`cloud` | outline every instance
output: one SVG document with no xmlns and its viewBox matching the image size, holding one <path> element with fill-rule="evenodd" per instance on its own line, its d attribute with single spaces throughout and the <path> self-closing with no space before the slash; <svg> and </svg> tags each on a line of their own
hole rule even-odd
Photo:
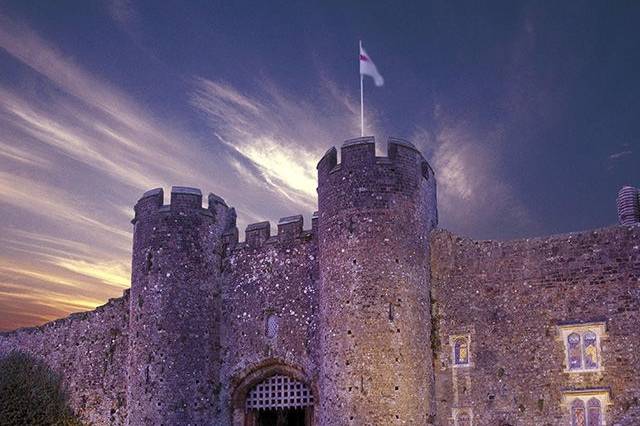
<svg viewBox="0 0 640 426">
<path fill-rule="evenodd" d="M 445 117 L 444 113 L 439 112 L 438 132 L 429 132 L 423 129 L 418 129 L 411 140 L 424 152 L 434 168 L 438 187 L 438 207 L 441 227 L 452 229 L 463 235 L 482 236 L 483 230 L 492 229 L 494 233 L 506 224 L 522 228 L 531 226 L 533 221 L 526 207 L 505 176 L 501 175 L 499 168 L 502 160 L 500 156 L 503 133 L 498 129 L 485 134 L 462 120 L 452 120 Z"/>
<path fill-rule="evenodd" d="M 234 86 L 197 78 L 190 87 L 191 103 L 204 118 L 212 134 L 220 137 L 211 145 L 205 145 L 190 132 L 156 118 L 143 104 L 89 70 L 82 67 L 71 57 L 44 40 L 27 26 L 11 20 L 0 13 L 0 49 L 25 69 L 20 78 L 38 81 L 37 85 L 15 85 L 0 75 L 0 210 L 4 218 L 1 222 L 0 266 L 4 264 L 5 284 L 0 283 L 0 306 L 23 302 L 26 310 L 34 308 L 33 300 L 25 296 L 39 289 L 56 308 L 51 311 L 68 313 L 72 305 L 57 302 L 68 297 L 69 287 L 92 301 L 115 296 L 130 282 L 131 206 L 143 191 L 157 186 L 186 185 L 212 190 L 222 196 L 233 193 L 233 201 L 239 212 L 239 225 L 272 217 L 275 211 L 283 216 L 315 210 L 315 164 L 326 148 L 350 135 L 353 122 L 342 99 L 335 108 L 328 103 L 317 106 L 303 102 L 273 85 L 265 84 L 259 96 L 245 96 Z M 328 99 L 336 95 L 339 89 L 333 87 L 332 91 L 324 90 Z M 127 15 L 114 10 L 116 18 L 127 20 Z M 3 290 L 9 281 L 13 287 Z"/>
<path fill-rule="evenodd" d="M 345 139 L 345 135 L 353 135 L 354 120 L 348 98 L 329 82 L 322 86 L 323 101 L 318 100 L 314 105 L 267 81 L 260 85 L 261 89 L 253 96 L 246 95 L 236 88 L 226 83 L 200 78 L 194 78 L 191 99 L 192 106 L 201 113 L 219 141 L 228 146 L 227 159 L 246 180 L 254 183 L 258 181 L 272 193 L 304 210 L 313 211 L 316 207 L 316 179 L 315 166 L 327 148 Z"/>
<path fill-rule="evenodd" d="M 85 209 L 77 205 L 64 191 L 33 180 L 4 172 L 0 172 L 0 204 L 5 203 L 38 215 L 45 215 L 49 220 L 73 223 L 78 226 L 93 230 L 97 229 L 110 234 L 110 238 L 123 238 L 127 240 L 130 238 L 130 232 L 118 227 L 107 224 L 87 215 Z"/>
<path fill-rule="evenodd" d="M 130 280 L 131 216 L 133 203 L 142 192 L 152 187 L 186 184 L 215 190 L 218 186 L 206 160 L 215 160 L 215 155 L 207 154 L 204 160 L 196 140 L 189 134 L 158 120 L 125 93 L 81 67 L 26 26 L 0 15 L 0 50 L 28 69 L 21 78 L 39 81 L 35 90 L 30 85 L 16 86 L 0 75 L 0 209 L 2 215 L 0 238 L 0 307 L 16 306 L 15 311 L 37 310 L 46 304 L 46 319 L 99 305 L 110 297 L 119 296 Z M 40 315 L 16 314 L 12 324 L 25 325 Z M 11 317 L 2 314 L 0 318 L 0 328 L 10 328 Z"/>
<path fill-rule="evenodd" d="M 116 261 L 111 262 L 78 260 L 58 257 L 52 257 L 51 262 L 55 265 L 76 273 L 89 277 L 97 279 L 107 285 L 114 285 L 122 289 L 129 288 L 131 283 L 130 269 L 128 263 Z"/>
<path fill-rule="evenodd" d="M 84 163 L 103 172 L 125 184 L 142 191 L 156 185 L 172 182 L 210 182 L 209 172 L 194 167 L 197 157 L 197 148 L 192 135 L 182 133 L 156 119 L 119 89 L 104 81 L 97 79 L 25 26 L 17 25 L 0 14 L 0 47 L 16 59 L 29 67 L 62 90 L 62 94 L 52 90 L 47 97 L 40 93 L 29 95 L 23 91 L 19 94 L 5 86 L 0 86 L 0 112 L 6 124 L 0 134 L 1 141 L 9 131 L 27 136 L 31 139 L 49 146 L 76 160 Z"/>
<path fill-rule="evenodd" d="M 56 291 L 51 291 L 46 288 L 47 281 L 41 281 L 40 278 L 26 277 L 15 271 L 3 271 L 0 267 L 0 331 L 8 330 L 42 323 L 66 316 L 72 312 L 90 310 L 105 303 L 102 298 L 87 297 L 77 290 L 66 293 L 60 293 Z"/>
<path fill-rule="evenodd" d="M 82 281 L 71 279 L 62 275 L 44 271 L 39 271 L 27 266 L 20 267 L 5 265 L 0 265 L 0 273 L 2 273 L 14 277 L 22 277 L 33 278 L 39 281 L 54 285 L 59 288 L 62 287 L 66 287 L 77 290 L 81 290 L 85 287 L 85 283 Z"/>
<path fill-rule="evenodd" d="M 108 250 L 101 249 L 84 243 L 54 236 L 32 233 L 20 230 L 10 230 L 11 238 L 4 237 L 0 241 L 8 248 L 30 254 L 32 259 L 55 266 L 85 277 L 100 281 L 108 286 L 127 289 L 130 285 L 130 276 L 129 253 L 131 244 L 127 244 L 120 247 L 114 247 Z"/>
<path fill-rule="evenodd" d="M 0 157 L 4 157 L 5 160 L 14 161 L 30 166 L 42 168 L 47 168 L 51 167 L 51 162 L 44 157 L 29 151 L 16 147 L 19 143 L 14 139 L 10 138 L 5 134 L 4 140 L 0 140 Z M 6 140 L 11 140 L 13 144 L 8 144 Z"/>
<path fill-rule="evenodd" d="M 137 18 L 137 14 L 135 9 L 133 5 L 130 0 L 108 0 L 106 3 L 108 13 L 118 24 L 125 28 L 133 24 L 133 23 Z"/>
<path fill-rule="evenodd" d="M 629 155 L 633 154 L 634 153 L 630 150 L 626 150 L 618 152 L 609 155 L 608 158 L 610 160 L 616 160 Z"/>
</svg>

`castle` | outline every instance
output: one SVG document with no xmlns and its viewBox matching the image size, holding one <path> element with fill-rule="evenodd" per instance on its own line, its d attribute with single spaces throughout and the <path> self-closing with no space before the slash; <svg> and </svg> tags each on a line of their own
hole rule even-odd
<svg viewBox="0 0 640 426">
<path fill-rule="evenodd" d="M 318 210 L 307 230 L 300 215 L 282 218 L 273 236 L 268 221 L 247 226 L 245 242 L 239 242 L 234 209 L 213 193 L 204 209 L 200 190 L 175 186 L 166 205 L 162 188 L 146 192 L 135 206 L 131 290 L 91 312 L 80 313 L 34 328 L 0 334 L 0 354 L 15 350 L 32 353 L 64 376 L 74 410 L 86 423 L 140 425 L 323 425 L 457 425 L 640 425 L 640 218 L 637 188 L 624 187 L 618 198 L 620 225 L 578 233 L 512 241 L 472 241 L 438 228 L 435 173 L 417 149 L 405 140 L 389 139 L 387 157 L 376 157 L 374 139 L 368 136 L 343 143 L 340 162 L 334 147 L 318 162 Z"/>
</svg>

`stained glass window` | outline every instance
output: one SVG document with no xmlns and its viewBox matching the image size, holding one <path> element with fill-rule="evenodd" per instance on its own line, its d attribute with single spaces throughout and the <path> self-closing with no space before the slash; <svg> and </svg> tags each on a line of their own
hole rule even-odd
<svg viewBox="0 0 640 426">
<path fill-rule="evenodd" d="M 568 355 L 569 369 L 582 369 L 582 351 L 580 343 L 581 339 L 579 334 L 574 332 L 568 335 L 567 339 Z"/>
<path fill-rule="evenodd" d="M 597 338 L 595 333 L 591 331 L 587 331 L 583 336 L 584 360 L 584 368 L 589 369 L 598 369 L 598 359 L 597 342 Z"/>
<path fill-rule="evenodd" d="M 456 426 L 471 426 L 471 416 L 466 411 L 462 411 L 464 412 L 459 413 L 456 420 Z"/>
<path fill-rule="evenodd" d="M 457 365 L 464 365 L 469 364 L 469 352 L 468 343 L 467 339 L 463 337 L 460 337 L 455 340 L 454 347 L 454 363 Z"/>
<path fill-rule="evenodd" d="M 587 406 L 588 416 L 588 426 L 601 426 L 602 422 L 601 417 L 601 405 L 600 401 L 596 398 L 591 398 L 588 402 Z"/>
<path fill-rule="evenodd" d="M 572 402 L 571 408 L 571 426 L 587 426 L 586 419 L 585 407 L 584 403 L 581 399 L 577 398 Z"/>
<path fill-rule="evenodd" d="M 564 342 L 566 361 L 566 371 L 577 373 L 582 373 L 600 370 L 603 368 L 602 361 L 602 352 L 601 341 L 607 338 L 606 333 L 606 323 L 590 323 L 588 324 L 569 324 L 561 326 L 561 335 Z"/>
<path fill-rule="evenodd" d="M 569 424 L 572 426 L 601 426 L 605 423 L 604 414 L 605 407 L 609 404 L 609 396 L 608 391 L 601 389 L 586 389 L 583 391 L 572 391 L 568 394 L 565 394 L 563 399 L 565 400 L 569 409 L 570 420 Z"/>
</svg>

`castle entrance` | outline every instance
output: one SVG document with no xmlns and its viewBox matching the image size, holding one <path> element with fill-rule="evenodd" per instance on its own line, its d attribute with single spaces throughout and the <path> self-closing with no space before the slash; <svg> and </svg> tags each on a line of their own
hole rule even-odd
<svg viewBox="0 0 640 426">
<path fill-rule="evenodd" d="M 273 375 L 253 387 L 247 394 L 246 405 L 245 426 L 312 426 L 313 396 L 307 384 L 284 375 Z"/>
<path fill-rule="evenodd" d="M 255 420 L 253 425 L 260 426 L 303 426 L 307 425 L 305 418 L 306 416 L 305 409 L 285 409 L 283 410 L 262 410 L 254 412 Z"/>
</svg>

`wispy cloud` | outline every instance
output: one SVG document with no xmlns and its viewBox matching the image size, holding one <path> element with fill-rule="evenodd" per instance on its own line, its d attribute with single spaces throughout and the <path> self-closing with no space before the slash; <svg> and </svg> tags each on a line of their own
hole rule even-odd
<svg viewBox="0 0 640 426">
<path fill-rule="evenodd" d="M 13 161 L 21 163 L 25 165 L 41 168 L 47 168 L 51 166 L 51 162 L 47 158 L 26 150 L 17 147 L 18 143 L 15 139 L 11 139 L 5 134 L 4 140 L 0 140 L 0 157 L 4 157 L 5 160 Z M 6 141 L 11 140 L 11 145 Z"/>
<path fill-rule="evenodd" d="M 609 160 L 616 160 L 629 155 L 633 154 L 634 153 L 630 150 L 626 150 L 622 151 L 610 154 L 608 157 Z"/>
<path fill-rule="evenodd" d="M 191 135 L 182 133 L 156 119 L 119 89 L 94 77 L 25 26 L 17 25 L 0 14 L 0 47 L 19 61 L 28 66 L 62 90 L 62 94 L 51 93 L 46 98 L 40 94 L 17 93 L 4 86 L 0 86 L 0 112 L 5 121 L 4 132 L 21 133 L 38 142 L 45 144 L 138 190 L 145 190 L 152 186 L 174 182 L 208 182 L 210 177 L 207 171 L 193 167 L 197 157 L 196 146 Z"/>
<path fill-rule="evenodd" d="M 330 146 L 354 134 L 354 122 L 347 99 L 334 85 L 328 83 L 322 88 L 325 101 L 319 100 L 314 104 L 268 82 L 262 84 L 260 92 L 250 96 L 225 83 L 201 78 L 194 78 L 191 104 L 203 114 L 219 140 L 230 148 L 227 154 L 244 179 L 261 181 L 266 188 L 305 210 L 314 210 L 316 205 L 316 182 L 315 167 L 323 152 Z"/>
<path fill-rule="evenodd" d="M 213 191 L 222 196 L 233 194 L 231 201 L 238 209 L 240 225 L 273 217 L 274 211 L 286 215 L 315 211 L 315 166 L 321 154 L 330 146 L 353 134 L 354 120 L 350 113 L 348 98 L 328 82 L 320 96 L 324 101 L 314 105 L 271 84 L 264 84 L 259 94 L 248 96 L 229 84 L 198 78 L 191 83 L 190 103 L 204 117 L 216 145 L 206 146 L 189 132 L 158 119 L 140 102 L 85 68 L 27 26 L 10 19 L 0 13 L 0 49 L 17 63 L 31 70 L 24 75 L 38 81 L 38 88 L 16 87 L 0 77 L 0 160 L 4 167 L 0 174 L 0 210 L 17 218 L 9 230 L 4 222 L 0 262 L 4 267 L 4 273 L 21 279 L 0 281 L 0 305 L 8 303 L 8 285 L 23 285 L 25 296 L 33 288 L 47 289 L 48 301 L 64 300 L 67 288 L 77 285 L 90 300 L 118 295 L 120 289 L 128 285 L 131 236 L 130 224 L 131 206 L 142 192 L 155 186 L 190 185 Z M 129 19 L 127 5 L 112 4 L 114 17 L 126 24 Z M 14 265 L 29 256 L 30 262 L 20 267 Z M 58 304 L 59 310 L 66 311 L 71 306 Z"/>
<path fill-rule="evenodd" d="M 17 62 L 31 69 L 31 76 L 39 81 L 38 90 L 17 87 L 0 78 L 0 209 L 5 217 L 14 217 L 13 222 L 1 222 L 0 273 L 0 306 L 23 303 L 25 310 L 35 307 L 33 295 L 42 295 L 51 308 L 48 312 L 67 313 L 73 310 L 95 307 L 109 297 L 118 296 L 130 281 L 131 206 L 142 192 L 152 187 L 179 184 L 198 186 L 215 191 L 218 187 L 193 137 L 173 126 L 164 124 L 122 91 L 85 70 L 26 26 L 15 22 L 0 14 L 0 48 Z M 0 328 L 12 328 L 10 317 L 1 316 Z M 15 325 L 27 317 L 17 314 Z M 76 296 L 70 297 L 71 287 Z"/>
<path fill-rule="evenodd" d="M 107 0 L 106 2 L 107 10 L 109 14 L 117 23 L 126 28 L 130 25 L 136 20 L 137 16 L 135 8 L 130 0 Z"/>
<path fill-rule="evenodd" d="M 440 226 L 453 229 L 464 235 L 477 235 L 478 229 L 489 225 L 497 229 L 506 223 L 516 224 L 523 228 L 532 224 L 532 219 L 521 199 L 499 170 L 501 162 L 500 151 L 503 136 L 499 129 L 489 133 L 483 133 L 462 120 L 457 121 L 446 118 L 442 112 L 439 115 L 439 132 L 429 132 L 423 129 L 417 130 L 413 137 L 414 142 L 426 153 L 436 173 L 438 188 L 438 205 L 441 221 Z"/>
<path fill-rule="evenodd" d="M 120 247 L 114 247 L 108 250 L 97 248 L 87 244 L 63 238 L 17 230 L 10 230 L 11 237 L 0 239 L 1 243 L 9 249 L 30 254 L 34 260 L 61 268 L 79 275 L 99 281 L 110 287 L 126 288 L 130 287 L 130 270 L 128 258 L 131 244 L 127 244 Z"/>
<path fill-rule="evenodd" d="M 5 203 L 30 212 L 37 215 L 46 215 L 49 220 L 57 220 L 61 222 L 73 223 L 77 226 L 85 227 L 92 230 L 96 229 L 110 234 L 110 238 L 123 238 L 127 241 L 130 237 L 130 233 L 121 227 L 117 227 L 107 224 L 87 215 L 86 210 L 78 206 L 65 192 L 42 183 L 35 182 L 31 179 L 0 171 L 0 204 Z"/>
<path fill-rule="evenodd" d="M 188 78 L 186 114 L 197 112 L 203 126 L 192 131 L 158 118 L 141 99 L 134 98 L 44 39 L 27 26 L 0 14 L 0 53 L 25 71 L 21 78 L 37 81 L 37 85 L 17 86 L 0 74 L 0 211 L 5 219 L 0 224 L 0 329 L 56 317 L 74 310 L 91 308 L 120 293 L 128 285 L 131 241 L 130 209 L 141 192 L 156 186 L 189 185 L 216 192 L 238 208 L 240 227 L 252 222 L 316 210 L 316 163 L 327 148 L 359 133 L 357 99 L 325 76 L 311 92 L 302 94 L 264 78 L 250 94 L 233 84 L 214 78 Z M 481 134 L 465 123 L 441 120 L 442 125 L 437 133 L 417 129 L 414 139 L 432 161 L 439 183 L 441 216 L 464 232 L 497 213 L 514 220 L 527 220 L 527 214 L 514 192 L 501 178 L 490 144 L 501 138 L 500 132 Z M 140 17 L 126 0 L 109 2 L 112 17 L 127 31 Z M 368 133 L 383 134 L 375 119 L 376 111 L 369 107 Z M 207 143 L 198 137 L 210 133 Z"/>
</svg>

